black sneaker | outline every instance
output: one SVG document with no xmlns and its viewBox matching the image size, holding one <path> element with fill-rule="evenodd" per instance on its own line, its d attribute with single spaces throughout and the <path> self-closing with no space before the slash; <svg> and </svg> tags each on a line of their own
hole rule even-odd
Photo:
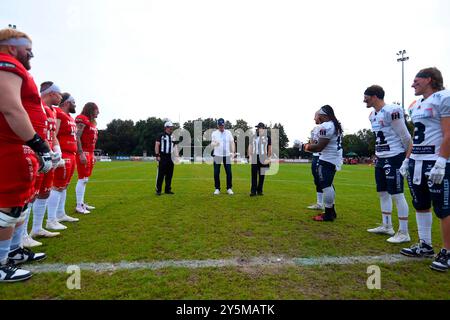
<svg viewBox="0 0 450 320">
<path fill-rule="evenodd" d="M 176 194 L 175 193 L 171 191 L 167 191 L 169 192 L 165 192 L 165 194 L 172 195 Z"/>
<path fill-rule="evenodd" d="M 158 190 L 155 194 L 155 195 L 160 196 L 161 196 L 161 192 L 158 192 Z"/>
<path fill-rule="evenodd" d="M 8 258 L 8 263 L 13 265 L 17 265 L 29 262 L 40 261 L 45 259 L 47 254 L 43 253 L 35 253 L 31 251 L 31 250 L 27 248 L 22 248 L 20 247 L 9 253 Z"/>
<path fill-rule="evenodd" d="M 431 269 L 436 271 L 445 272 L 450 268 L 450 252 L 445 249 L 441 249 L 441 250 L 438 254 L 435 259 L 430 266 Z"/>
<path fill-rule="evenodd" d="M 409 257 L 427 258 L 431 258 L 434 257 L 435 253 L 432 247 L 422 240 L 420 240 L 420 242 L 411 246 L 410 248 L 404 248 L 399 252 L 402 254 Z"/>
<path fill-rule="evenodd" d="M 256 193 L 252 192 L 251 194 L 250 192 L 250 197 L 253 197 L 257 195 Z"/>
<path fill-rule="evenodd" d="M 259 196 L 263 196 L 264 195 L 263 192 L 258 192 L 257 195 Z"/>
<path fill-rule="evenodd" d="M 0 283 L 5 282 L 17 282 L 26 280 L 30 278 L 31 278 L 32 274 L 30 271 L 26 270 L 20 269 L 10 264 L 6 264 L 4 265 L 0 264 Z"/>
</svg>

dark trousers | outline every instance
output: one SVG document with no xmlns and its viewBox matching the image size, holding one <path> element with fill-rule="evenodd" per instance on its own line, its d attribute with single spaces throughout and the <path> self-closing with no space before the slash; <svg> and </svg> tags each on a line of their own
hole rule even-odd
<svg viewBox="0 0 450 320">
<path fill-rule="evenodd" d="M 323 193 L 323 191 L 321 187 L 320 186 L 320 181 L 318 172 L 319 158 L 318 156 L 313 156 L 312 161 L 311 169 L 313 177 L 314 177 L 314 181 L 316 188 L 317 193 Z"/>
<path fill-rule="evenodd" d="M 215 189 L 219 189 L 220 191 L 220 171 L 221 165 L 223 162 L 225 170 L 227 181 L 227 189 L 231 189 L 232 187 L 232 181 L 231 162 L 231 158 L 229 157 L 219 157 L 215 156 L 214 159 L 214 173 Z"/>
<path fill-rule="evenodd" d="M 251 193 L 253 194 L 257 193 L 262 194 L 263 192 L 263 187 L 265 176 L 262 172 L 267 169 L 267 166 L 263 165 L 260 161 L 259 156 L 257 156 L 257 160 L 256 163 L 252 163 L 251 168 L 252 180 L 251 189 Z"/>
<path fill-rule="evenodd" d="M 174 169 L 174 164 L 172 160 L 170 155 L 167 157 L 162 155 L 158 166 L 158 171 L 156 187 L 156 191 L 160 193 L 162 190 L 162 185 L 165 178 L 165 191 L 166 193 L 171 191 L 171 185 Z"/>
</svg>

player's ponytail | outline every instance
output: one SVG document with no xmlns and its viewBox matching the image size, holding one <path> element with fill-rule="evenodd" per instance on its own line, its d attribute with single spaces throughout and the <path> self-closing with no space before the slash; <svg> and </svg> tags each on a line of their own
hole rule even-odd
<svg viewBox="0 0 450 320">
<path fill-rule="evenodd" d="M 332 107 L 328 105 L 324 105 L 320 110 L 321 111 L 320 113 L 328 116 L 334 124 L 336 130 L 336 134 L 339 135 L 343 133 L 343 130 L 341 124 L 337 119 L 334 113 L 334 111 Z"/>
</svg>

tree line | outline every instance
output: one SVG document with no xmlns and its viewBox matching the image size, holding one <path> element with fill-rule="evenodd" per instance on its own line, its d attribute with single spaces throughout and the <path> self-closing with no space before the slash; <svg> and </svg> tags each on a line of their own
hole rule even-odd
<svg viewBox="0 0 450 320">
<path fill-rule="evenodd" d="M 114 119 L 108 124 L 106 129 L 99 131 L 97 146 L 103 153 L 112 156 L 141 156 L 145 153 L 149 156 L 154 156 L 154 145 L 157 138 L 163 131 L 164 124 L 166 120 L 154 117 L 151 117 L 146 120 L 140 120 L 135 123 L 131 120 L 126 120 Z M 363 129 L 354 134 L 345 134 L 342 143 L 345 155 L 349 153 L 355 153 L 361 157 L 370 157 L 374 155 L 376 138 L 373 132 L 368 129 Z M 311 153 L 302 152 L 296 148 L 288 148 L 289 140 L 281 123 L 276 123 L 270 127 L 279 130 L 280 143 L 279 144 L 280 151 L 279 158 L 311 158 Z M 202 121 L 202 135 L 207 129 L 217 129 L 217 119 L 210 118 L 200 119 L 185 121 L 182 127 L 190 133 L 192 138 L 191 145 L 194 146 L 194 121 Z M 238 119 L 234 124 L 228 121 L 225 122 L 225 128 L 234 130 L 241 129 L 245 132 L 254 127 L 249 125 L 248 122 L 242 119 Z M 211 142 L 202 140 L 201 144 L 204 148 Z M 174 123 L 174 129 L 180 128 L 180 123 Z M 408 122 L 409 129 L 413 132 L 413 126 Z M 247 138 L 246 148 L 249 142 Z"/>
<path fill-rule="evenodd" d="M 131 120 L 114 119 L 108 124 L 106 129 L 99 131 L 97 146 L 103 153 L 112 156 L 141 156 L 145 153 L 149 156 L 154 156 L 154 148 L 155 142 L 158 137 L 163 131 L 166 120 L 154 117 L 151 117 L 146 120 L 140 120 L 135 123 Z M 191 139 L 190 144 L 193 148 L 195 144 L 194 129 L 194 125 L 195 121 L 201 121 L 202 125 L 202 135 L 208 130 L 217 128 L 217 119 L 210 118 L 202 119 L 201 118 L 194 120 L 190 120 L 184 123 L 182 127 L 190 133 Z M 279 123 L 275 123 L 271 128 L 278 129 L 280 140 L 280 155 L 287 155 L 286 150 L 289 144 L 289 140 L 285 132 L 283 125 Z M 242 119 L 238 119 L 233 125 L 230 121 L 225 121 L 225 128 L 234 130 L 241 129 L 245 132 L 255 127 L 249 125 L 248 122 Z M 208 141 L 200 141 L 203 148 L 211 143 Z M 175 130 L 180 128 L 180 123 L 173 122 Z M 246 143 L 246 151 L 249 142 L 247 138 Z M 195 153 L 191 152 L 192 156 Z"/>
</svg>

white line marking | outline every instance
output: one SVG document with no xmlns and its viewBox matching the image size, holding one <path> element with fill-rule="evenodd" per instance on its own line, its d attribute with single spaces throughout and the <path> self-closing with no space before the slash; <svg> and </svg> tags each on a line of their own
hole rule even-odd
<svg viewBox="0 0 450 320">
<path fill-rule="evenodd" d="M 422 261 L 422 260 L 401 256 L 403 255 L 394 255 L 366 256 L 330 257 L 329 256 L 310 258 L 303 258 L 267 257 L 242 258 L 210 260 L 167 260 L 151 262 L 131 262 L 109 263 L 74 263 L 69 265 L 77 265 L 81 270 L 99 272 L 109 272 L 123 270 L 156 270 L 166 268 L 186 268 L 190 269 L 207 268 L 239 267 L 246 266 L 254 267 L 275 266 L 310 266 L 333 265 L 370 264 L 381 263 L 390 264 L 408 261 Z M 60 272 L 65 273 L 69 264 L 32 264 L 34 265 L 28 265 L 24 268 L 36 273 Z"/>
</svg>

